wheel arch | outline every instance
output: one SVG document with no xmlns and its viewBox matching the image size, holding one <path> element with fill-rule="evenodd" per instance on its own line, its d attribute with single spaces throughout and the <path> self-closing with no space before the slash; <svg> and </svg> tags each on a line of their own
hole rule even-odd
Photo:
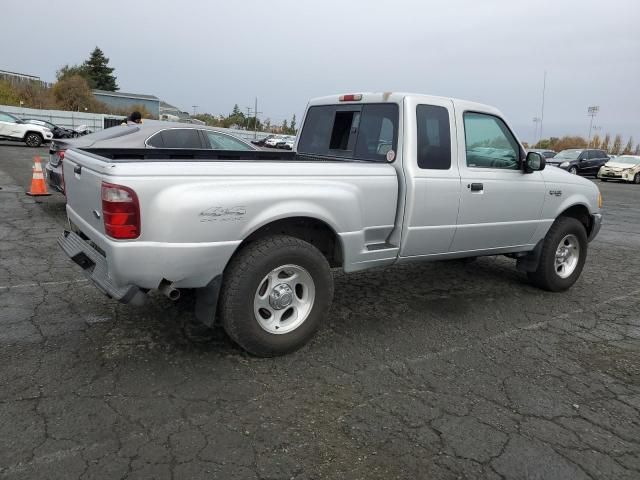
<svg viewBox="0 0 640 480">
<path fill-rule="evenodd" d="M 338 267 L 342 266 L 343 258 L 343 247 L 340 237 L 336 232 L 334 228 L 325 221 L 311 216 L 292 216 L 273 220 L 256 227 L 242 242 L 236 250 L 237 253 L 248 244 L 266 236 L 276 234 L 288 235 L 305 241 L 315 246 L 325 256 L 331 267 Z"/>
<path fill-rule="evenodd" d="M 22 137 L 24 141 L 29 134 L 35 134 L 39 135 L 44 141 L 44 136 L 41 132 L 34 130 L 27 130 Z"/>
<path fill-rule="evenodd" d="M 587 206 L 583 204 L 579 203 L 580 204 L 575 204 L 567 208 L 560 213 L 557 217 L 567 217 L 574 218 L 581 222 L 585 228 L 588 236 L 590 234 L 593 227 L 593 221 L 589 210 Z"/>
</svg>

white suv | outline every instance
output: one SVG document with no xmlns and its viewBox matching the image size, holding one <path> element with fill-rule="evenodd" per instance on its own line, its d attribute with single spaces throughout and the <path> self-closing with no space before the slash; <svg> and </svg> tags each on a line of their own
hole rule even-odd
<svg viewBox="0 0 640 480">
<path fill-rule="evenodd" d="M 42 143 L 51 141 L 53 137 L 51 130 L 45 127 L 38 125 L 26 123 L 11 114 L 4 112 L 0 112 L 0 140 L 22 141 L 31 147 L 39 147 Z"/>
</svg>

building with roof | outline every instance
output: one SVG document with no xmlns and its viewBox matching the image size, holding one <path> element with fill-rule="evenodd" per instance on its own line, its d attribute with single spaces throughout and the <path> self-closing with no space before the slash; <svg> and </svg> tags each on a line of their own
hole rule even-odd
<svg viewBox="0 0 640 480">
<path fill-rule="evenodd" d="M 116 92 L 100 90 L 93 90 L 93 93 L 96 99 L 110 107 L 123 110 L 132 110 L 137 106 L 144 106 L 151 114 L 155 118 L 159 118 L 160 112 L 160 100 L 157 96 L 142 94 L 137 94 L 121 92 Z"/>
<path fill-rule="evenodd" d="M 0 80 L 7 81 L 14 84 L 36 83 L 48 88 L 51 84 L 47 83 L 42 80 L 38 76 L 22 73 L 0 70 Z"/>
</svg>

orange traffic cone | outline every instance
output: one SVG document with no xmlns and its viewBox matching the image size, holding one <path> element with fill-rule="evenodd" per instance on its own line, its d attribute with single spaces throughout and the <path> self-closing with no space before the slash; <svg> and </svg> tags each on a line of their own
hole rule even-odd
<svg viewBox="0 0 640 480">
<path fill-rule="evenodd" d="M 27 195 L 34 196 L 45 196 L 52 195 L 48 192 L 45 180 L 40 157 L 36 156 L 34 159 L 34 163 L 32 179 L 31 187 L 29 192 L 27 192 Z"/>
</svg>

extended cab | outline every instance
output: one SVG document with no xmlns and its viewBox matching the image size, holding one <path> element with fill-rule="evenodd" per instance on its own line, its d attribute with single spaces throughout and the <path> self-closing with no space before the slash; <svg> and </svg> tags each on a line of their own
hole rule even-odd
<svg viewBox="0 0 640 480">
<path fill-rule="evenodd" d="M 600 193 L 594 183 L 556 168 L 545 169 L 545 158 L 537 152 L 526 153 L 500 112 L 493 107 L 456 99 L 397 93 L 371 93 L 323 97 L 309 102 L 295 153 L 148 149 L 69 149 L 63 162 L 70 228 L 60 237 L 60 245 L 104 293 L 123 302 L 140 302 L 151 288 L 177 300 L 181 289 L 197 289 L 196 316 L 210 326 L 216 318 L 239 345 L 255 355 L 270 356 L 293 351 L 309 340 L 328 311 L 334 294 L 330 267 L 340 267 L 349 272 L 402 263 L 503 254 L 517 260 L 517 266 L 536 286 L 553 291 L 567 290 L 578 278 L 585 262 L 589 242 L 598 232 L 602 218 Z"/>
</svg>

